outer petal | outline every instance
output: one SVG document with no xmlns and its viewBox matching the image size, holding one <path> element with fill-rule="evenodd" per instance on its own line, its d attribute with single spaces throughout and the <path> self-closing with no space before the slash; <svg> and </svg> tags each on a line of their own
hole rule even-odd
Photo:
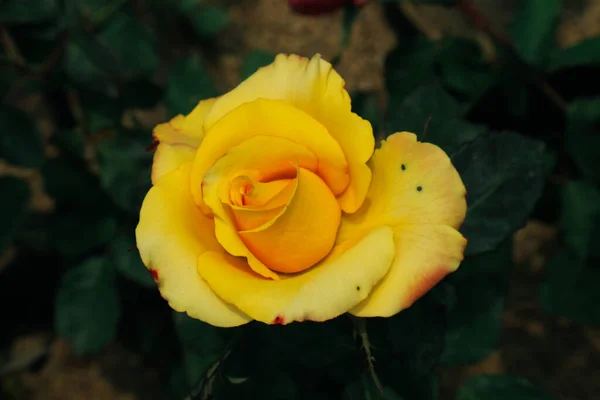
<svg viewBox="0 0 600 400">
<path fill-rule="evenodd" d="M 225 154 L 230 149 L 257 136 L 263 136 L 286 139 L 292 141 L 305 147 L 317 156 L 318 162 L 317 174 L 325 181 L 331 190 L 336 195 L 344 191 L 348 185 L 349 179 L 347 171 L 348 166 L 345 155 L 340 146 L 327 132 L 323 125 L 306 113 L 285 102 L 271 100 L 259 99 L 252 102 L 243 104 L 233 110 L 208 129 L 203 144 L 199 147 L 194 160 L 191 181 L 191 190 L 197 205 L 202 206 L 205 213 L 210 214 L 204 203 L 202 184 L 206 173 L 216 160 Z"/>
<path fill-rule="evenodd" d="M 358 242 L 342 244 L 326 259 L 315 267 L 303 273 L 277 281 L 265 279 L 254 273 L 242 262 L 238 259 L 215 252 L 206 252 L 199 258 L 198 269 L 200 274 L 220 297 L 236 306 L 254 319 L 267 323 L 286 323 L 305 320 L 322 321 L 334 318 L 346 312 L 366 297 L 372 288 L 388 270 L 394 255 L 394 244 L 392 238 L 392 230 L 388 227 L 380 227 Z"/>
<path fill-rule="evenodd" d="M 318 54 L 311 59 L 292 55 L 279 54 L 271 65 L 263 67 L 233 90 L 220 98 L 206 117 L 206 125 L 208 130 L 221 118 L 241 104 L 260 98 L 278 100 L 282 100 L 303 110 L 320 122 L 340 145 L 347 158 L 351 178 L 349 186 L 339 198 L 341 207 L 345 212 L 352 213 L 360 207 L 367 193 L 371 179 L 371 173 L 366 164 L 374 150 L 374 139 L 371 125 L 351 111 L 350 97 L 344 88 L 344 81 L 328 62 L 322 60 Z"/>
<path fill-rule="evenodd" d="M 409 306 L 419 297 L 436 284 L 446 275 L 456 269 L 463 257 L 466 240 L 456 229 L 460 226 L 466 215 L 465 187 L 447 155 L 439 148 L 431 144 L 417 142 L 415 134 L 402 132 L 390 136 L 375 153 L 371 162 L 373 182 L 364 207 L 355 214 L 342 219 L 339 236 L 341 241 L 358 233 L 368 231 L 378 226 L 387 225 L 393 228 L 396 247 L 396 256 L 390 271 L 373 291 L 370 297 L 350 312 L 360 316 L 390 316 Z"/>
<path fill-rule="evenodd" d="M 215 103 L 217 98 L 200 101 L 198 104 L 187 116 L 178 115 L 169 122 L 157 125 L 153 132 L 153 137 L 159 144 L 154 156 L 152 172 L 152 181 L 154 185 L 161 177 L 174 170 L 184 163 L 192 161 L 195 154 L 196 150 L 202 141 L 204 136 L 204 120 L 207 114 Z"/>
<path fill-rule="evenodd" d="M 178 169 L 163 177 L 147 194 L 141 209 L 139 223 L 136 230 L 137 246 L 144 264 L 153 272 L 162 295 L 176 311 L 185 311 L 192 317 L 216 326 L 237 326 L 252 320 L 236 308 L 222 301 L 197 273 L 197 258 L 206 251 L 219 251 L 220 247 L 214 236 L 214 224 L 197 209 L 189 192 L 189 182 L 190 164 L 184 164 Z"/>
</svg>

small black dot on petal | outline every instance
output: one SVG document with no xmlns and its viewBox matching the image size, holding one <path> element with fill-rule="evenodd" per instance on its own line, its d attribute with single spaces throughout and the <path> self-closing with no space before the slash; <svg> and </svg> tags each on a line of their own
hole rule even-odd
<svg viewBox="0 0 600 400">
<path fill-rule="evenodd" d="M 423 188 L 421 187 L 423 186 L 417 186 L 416 190 L 417 188 L 417 191 L 421 192 L 419 191 L 422 191 Z"/>
<path fill-rule="evenodd" d="M 360 291 L 360 286 L 357 286 L 356 289 L 358 291 Z"/>
<path fill-rule="evenodd" d="M 404 164 L 401 165 L 401 170 L 405 171 L 406 169 L 406 165 Z"/>
</svg>

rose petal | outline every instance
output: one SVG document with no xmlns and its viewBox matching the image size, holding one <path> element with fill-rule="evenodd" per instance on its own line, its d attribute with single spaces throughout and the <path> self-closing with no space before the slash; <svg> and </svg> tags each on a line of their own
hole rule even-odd
<svg viewBox="0 0 600 400">
<path fill-rule="evenodd" d="M 157 125 L 153 131 L 153 138 L 159 142 L 159 144 L 154 155 L 152 171 L 152 183 L 155 184 L 161 177 L 174 170 L 183 164 L 192 161 L 195 154 L 196 150 L 203 140 L 204 134 L 204 120 L 207 114 L 215 103 L 217 98 L 200 101 L 198 104 L 187 116 L 178 115 L 169 122 Z"/>
<path fill-rule="evenodd" d="M 190 164 L 184 164 L 178 169 L 166 175 L 150 189 L 144 200 L 140 214 L 140 220 L 136 230 L 137 247 L 144 263 L 157 279 L 160 292 L 174 310 L 187 313 L 192 317 L 206 322 L 212 325 L 225 327 L 241 325 L 251 320 L 236 308 L 222 301 L 198 274 L 196 266 L 198 257 L 206 251 L 222 251 L 214 236 L 214 224 L 197 209 L 189 192 L 189 182 Z"/>
<path fill-rule="evenodd" d="M 373 173 L 372 185 L 364 205 L 358 212 L 342 219 L 338 240 L 343 241 L 363 232 L 367 232 L 381 225 L 393 227 L 396 247 L 396 256 L 390 271 L 373 290 L 372 295 L 351 312 L 359 316 L 390 316 L 408 307 L 446 275 L 457 268 L 463 258 L 466 239 L 456 230 L 464 220 L 466 213 L 465 187 L 447 155 L 436 145 L 417 142 L 415 134 L 404 132 L 391 135 L 375 153 L 370 163 Z"/>
<path fill-rule="evenodd" d="M 301 145 L 311 151 L 318 159 L 317 172 L 328 185 L 334 194 L 339 194 L 347 187 L 349 179 L 346 158 L 339 145 L 327 132 L 324 127 L 306 113 L 285 102 L 261 99 L 252 102 L 243 104 L 223 117 L 207 131 L 203 144 L 198 150 L 194 160 L 191 183 L 191 188 L 195 201 L 207 213 L 211 213 L 204 204 L 202 184 L 207 171 L 217 159 L 224 155 L 230 149 L 258 135 L 286 139 Z M 272 151 L 267 147 L 261 150 L 260 157 Z"/>
<path fill-rule="evenodd" d="M 204 253 L 198 260 L 198 271 L 216 293 L 224 300 L 234 305 L 254 319 L 267 323 L 285 324 L 290 322 L 308 320 L 323 321 L 337 317 L 367 297 L 371 289 L 387 272 L 394 255 L 394 247 L 391 228 L 382 226 L 357 242 L 339 245 L 342 250 L 334 250 L 330 256 L 308 271 L 276 281 L 266 279 L 252 272 L 245 263 L 233 257 L 213 252 Z"/>
<path fill-rule="evenodd" d="M 254 229 L 239 232 L 240 237 L 255 257 L 272 270 L 287 273 L 295 273 L 307 269 L 325 257 L 333 247 L 336 237 L 341 215 L 341 211 L 335 198 L 329 189 L 321 179 L 313 173 L 303 168 L 298 168 L 297 187 L 289 202 L 277 216 L 262 226 Z"/>
<path fill-rule="evenodd" d="M 293 55 L 279 54 L 271 65 L 261 68 L 232 91 L 222 96 L 216 103 L 206 118 L 207 129 L 211 129 L 220 119 L 242 104 L 259 99 L 281 100 L 306 112 L 326 128 L 329 134 L 338 142 L 347 158 L 350 177 L 350 183 L 344 192 L 338 199 L 343 210 L 348 213 L 356 211 L 362 203 L 368 190 L 372 174 L 366 164 L 374 150 L 374 137 L 370 123 L 351 112 L 351 100 L 344 86 L 344 81 L 330 64 L 317 55 L 310 59 Z"/>
</svg>

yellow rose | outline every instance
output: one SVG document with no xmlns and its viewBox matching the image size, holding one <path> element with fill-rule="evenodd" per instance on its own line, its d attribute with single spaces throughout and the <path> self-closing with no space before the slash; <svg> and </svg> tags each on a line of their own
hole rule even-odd
<svg viewBox="0 0 600 400">
<path fill-rule="evenodd" d="M 435 145 L 418 142 L 414 134 L 402 132 L 389 136 L 375 152 L 372 126 L 351 111 L 351 102 L 342 78 L 319 56 L 308 59 L 294 55 L 278 55 L 274 63 L 261 69 L 230 92 L 218 98 L 201 101 L 188 116 L 180 115 L 154 129 L 155 140 L 159 141 L 152 168 L 152 187 L 144 199 L 136 234 L 141 259 L 151 271 L 162 294 L 172 308 L 215 326 L 237 326 L 253 320 L 279 325 L 302 320 L 324 321 L 348 312 L 360 317 L 391 316 L 406 308 L 448 274 L 459 267 L 467 241 L 457 230 L 466 214 L 465 187 L 447 155 Z"/>
</svg>

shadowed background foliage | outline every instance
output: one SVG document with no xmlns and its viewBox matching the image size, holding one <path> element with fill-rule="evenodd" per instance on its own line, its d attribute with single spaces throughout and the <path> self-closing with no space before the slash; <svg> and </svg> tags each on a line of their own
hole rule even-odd
<svg viewBox="0 0 600 400">
<path fill-rule="evenodd" d="M 600 388 L 592 378 L 600 371 L 599 251 L 600 235 L 600 80 L 599 5 L 594 1 L 526 0 L 450 0 L 331 2 L 330 12 L 302 15 L 281 0 L 0 0 L 0 290 L 3 328 L 0 332 L 0 398 L 15 399 L 219 399 L 382 399 L 395 400 L 592 399 Z M 269 326 L 257 322 L 235 329 L 218 329 L 170 310 L 136 252 L 134 231 L 141 202 L 150 185 L 152 126 L 189 110 L 200 100 L 226 92 L 261 66 L 271 63 L 277 52 L 320 53 L 345 77 L 355 111 L 372 123 L 378 140 L 395 131 L 411 131 L 446 150 L 467 185 L 469 212 L 461 232 L 470 240 L 463 265 L 409 309 L 389 319 L 354 320 L 345 315 L 328 322 Z"/>
</svg>

